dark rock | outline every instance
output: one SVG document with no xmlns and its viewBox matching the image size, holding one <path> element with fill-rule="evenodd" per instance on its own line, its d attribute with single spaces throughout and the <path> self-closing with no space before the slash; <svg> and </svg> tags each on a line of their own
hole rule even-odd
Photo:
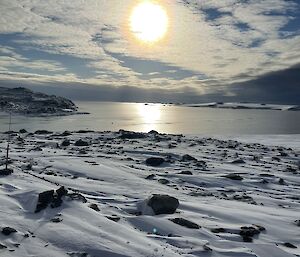
<svg viewBox="0 0 300 257">
<path fill-rule="evenodd" d="M 293 222 L 297 225 L 296 226 L 300 227 L 300 220 L 295 220 L 295 222 Z"/>
<path fill-rule="evenodd" d="M 214 228 L 210 230 L 212 231 L 210 232 L 217 233 L 224 233 L 227 231 L 223 228 Z"/>
<path fill-rule="evenodd" d="M 158 135 L 160 133 L 154 130 L 152 130 L 147 133 L 149 134 Z"/>
<path fill-rule="evenodd" d="M 60 145 L 65 147 L 70 145 L 70 141 L 66 139 L 67 140 L 65 140 L 61 143 L 62 144 Z"/>
<path fill-rule="evenodd" d="M 199 225 L 195 223 L 182 218 L 176 218 L 172 219 L 168 219 L 178 225 L 183 226 L 190 229 L 199 229 L 200 227 Z"/>
<path fill-rule="evenodd" d="M 153 195 L 148 201 L 147 205 L 151 207 L 155 214 L 155 215 L 164 214 L 174 214 L 179 205 L 179 200 L 174 197 L 167 195 L 163 195 L 155 194 L 157 195 Z"/>
<path fill-rule="evenodd" d="M 295 249 L 298 247 L 288 242 L 284 243 L 283 245 L 289 248 L 291 248 Z"/>
<path fill-rule="evenodd" d="M 243 180 L 243 176 L 242 178 L 239 174 L 230 173 L 232 174 L 228 174 L 223 177 L 225 177 L 232 180 L 239 180 L 239 181 Z"/>
<path fill-rule="evenodd" d="M 54 217 L 56 218 L 52 218 L 50 221 L 54 223 L 59 223 L 63 221 L 64 220 L 58 217 Z"/>
<path fill-rule="evenodd" d="M 231 162 L 233 164 L 245 164 L 245 161 L 242 159 L 238 159 Z"/>
<path fill-rule="evenodd" d="M 89 143 L 85 141 L 84 141 L 81 139 L 79 139 L 79 140 L 75 142 L 75 146 L 89 146 Z"/>
<path fill-rule="evenodd" d="M 245 227 L 241 227 L 240 235 L 243 237 L 253 237 L 254 235 L 258 235 L 260 232 L 261 231 L 257 228 L 253 227 L 249 226 L 251 227 L 243 226 Z"/>
<path fill-rule="evenodd" d="M 36 208 L 35 213 L 37 213 L 44 209 L 48 207 L 49 204 L 53 201 L 54 197 L 54 190 L 48 190 L 50 191 L 45 191 L 39 194 L 38 201 Z"/>
<path fill-rule="evenodd" d="M 162 158 L 158 157 L 151 157 L 147 159 L 146 162 L 147 165 L 157 167 L 155 166 L 159 166 L 165 162 L 166 161 Z"/>
<path fill-rule="evenodd" d="M 0 176 L 7 176 L 13 173 L 13 170 L 8 168 L 6 169 L 7 168 L 0 170 Z"/>
<path fill-rule="evenodd" d="M 185 162 L 190 161 L 196 161 L 198 160 L 194 157 L 190 155 L 186 154 L 184 155 L 183 155 L 181 160 Z"/>
<path fill-rule="evenodd" d="M 246 236 L 242 236 L 243 241 L 246 242 L 250 242 L 248 243 L 252 242 L 253 242 L 253 241 L 252 237 Z"/>
<path fill-rule="evenodd" d="M 282 178 L 280 178 L 278 182 L 280 185 L 284 185 L 285 183 L 284 179 Z"/>
<path fill-rule="evenodd" d="M 153 174 L 151 174 L 149 175 L 144 179 L 150 180 L 153 180 L 155 177 L 155 175 Z"/>
<path fill-rule="evenodd" d="M 98 212 L 100 211 L 100 210 L 97 204 L 93 203 L 89 205 L 90 208 Z"/>
<path fill-rule="evenodd" d="M 60 188 L 56 190 L 57 196 L 61 198 L 62 196 L 67 195 L 68 192 L 67 189 L 66 190 L 64 186 L 61 186 Z"/>
<path fill-rule="evenodd" d="M 143 133 L 133 132 L 131 131 L 119 130 L 121 140 L 122 139 L 139 139 L 144 138 L 147 136 Z"/>
<path fill-rule="evenodd" d="M 115 222 L 118 222 L 120 219 L 120 217 L 114 216 L 106 216 L 106 218 Z"/>
<path fill-rule="evenodd" d="M 18 231 L 16 229 L 9 227 L 5 227 L 3 228 L 2 229 L 2 234 L 5 234 L 3 235 L 8 236 L 13 233 L 16 233 Z"/>
<path fill-rule="evenodd" d="M 158 182 L 165 185 L 170 183 L 170 181 L 166 179 L 162 178 L 163 179 L 159 179 Z"/>
<path fill-rule="evenodd" d="M 6 249 L 8 247 L 0 243 L 0 251 L 2 249 Z"/>
<path fill-rule="evenodd" d="M 21 134 L 27 133 L 27 130 L 25 129 L 20 129 L 19 132 Z"/>
<path fill-rule="evenodd" d="M 82 194 L 78 193 L 70 193 L 66 196 L 70 198 L 69 199 L 73 200 L 77 200 L 82 202 L 85 203 L 88 201 L 86 199 Z"/>
</svg>

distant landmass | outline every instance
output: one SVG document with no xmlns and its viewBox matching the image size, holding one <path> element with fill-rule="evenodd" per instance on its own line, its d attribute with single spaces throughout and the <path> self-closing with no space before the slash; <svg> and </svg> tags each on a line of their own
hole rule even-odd
<svg viewBox="0 0 300 257">
<path fill-rule="evenodd" d="M 212 103 L 192 104 L 180 104 L 180 105 L 188 107 L 200 107 L 214 108 L 235 109 L 251 109 L 266 110 L 270 110 L 291 111 L 300 111 L 300 106 L 298 105 L 282 105 L 274 104 L 254 103 L 228 103 L 218 102 L 214 102 Z"/>
<path fill-rule="evenodd" d="M 35 92 L 23 87 L 14 88 L 10 88 L 0 87 L 0 111 L 5 112 L 16 114 L 26 115 L 33 116 L 57 116 L 75 114 L 80 114 L 76 105 L 70 100 L 63 97 L 59 97 L 54 95 L 48 95 L 43 93 Z"/>
</svg>

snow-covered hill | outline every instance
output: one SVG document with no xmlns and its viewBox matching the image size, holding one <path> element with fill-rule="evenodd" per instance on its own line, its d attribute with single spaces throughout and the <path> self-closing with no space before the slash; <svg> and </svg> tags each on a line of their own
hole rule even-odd
<svg viewBox="0 0 300 257">
<path fill-rule="evenodd" d="M 58 133 L 43 131 L 32 133 L 11 133 L 11 167 L 15 171 L 9 176 L 0 176 L 0 256 L 9 257 L 21 256 L 58 257 L 129 257 L 155 256 L 160 257 L 194 256 L 225 257 L 285 257 L 300 256 L 300 239 L 299 235 L 300 217 L 300 191 L 299 162 L 300 146 L 293 148 L 255 143 L 234 141 L 234 140 L 160 134 L 153 132 L 145 134 L 122 131 L 118 132 L 90 132 L 86 131 Z M 167 195 L 178 199 L 179 205 L 174 213 L 155 215 L 149 200 L 154 194 Z M 39 194 L 49 190 L 58 190 L 62 185 L 68 192 L 57 193 L 50 191 L 51 201 L 46 208 L 36 213 Z M 5 155 L 7 134 L 0 134 L 1 156 Z M 162 202 L 160 208 L 165 208 L 171 202 Z"/>
<path fill-rule="evenodd" d="M 58 97 L 53 95 L 49 95 L 41 93 L 37 93 L 25 88 L 20 87 L 18 88 L 10 88 L 0 87 L 0 111 L 9 112 L 17 114 L 37 116 L 48 115 L 64 115 L 73 114 L 77 112 L 77 107 L 72 101 L 62 97 Z"/>
</svg>

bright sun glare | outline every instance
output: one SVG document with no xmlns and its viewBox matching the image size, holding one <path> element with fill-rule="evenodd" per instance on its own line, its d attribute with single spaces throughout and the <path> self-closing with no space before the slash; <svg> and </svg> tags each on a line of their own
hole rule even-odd
<svg viewBox="0 0 300 257">
<path fill-rule="evenodd" d="M 167 31 L 168 27 L 168 17 L 167 13 L 164 8 L 160 5 L 156 3 L 149 1 L 144 1 L 136 6 L 133 10 L 130 19 L 130 29 L 135 35 L 138 39 L 144 42 L 151 43 L 158 41 L 163 38 Z"/>
</svg>

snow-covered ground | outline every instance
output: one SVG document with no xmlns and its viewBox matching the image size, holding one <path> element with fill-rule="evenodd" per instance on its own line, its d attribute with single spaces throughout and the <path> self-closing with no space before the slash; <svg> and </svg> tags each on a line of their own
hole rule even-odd
<svg viewBox="0 0 300 257">
<path fill-rule="evenodd" d="M 264 145 L 256 142 L 259 138 L 241 139 L 242 142 L 226 139 L 218 139 L 195 136 L 167 135 L 152 133 L 145 134 L 102 132 L 92 132 L 84 133 L 57 133 L 53 134 L 37 133 L 12 133 L 11 156 L 11 167 L 15 173 L 0 178 L 0 256 L 9 257 L 15 256 L 64 257 L 126 257 L 153 256 L 161 257 L 192 256 L 226 257 L 283 257 L 300 256 L 300 197 L 299 142 L 292 147 L 276 146 L 268 136 L 264 136 Z M 175 214 L 148 215 L 152 212 L 143 212 L 145 201 L 154 194 L 165 194 L 179 199 L 179 206 Z M 46 190 L 58 189 L 61 185 L 66 187 L 70 195 L 63 196 L 62 206 L 55 208 L 49 207 L 37 213 L 35 211 L 39 194 Z M 159 166 L 155 167 L 145 164 L 148 157 L 161 157 L 165 161 Z M 195 228 L 189 228 L 175 223 L 173 218 L 179 218 L 193 222 Z M 1 156 L 5 156 L 6 139 L 7 135 L 0 134 Z M 17 231 L 6 236 L 1 232 L 6 226 Z M 75 142 L 81 138 L 88 146 L 75 146 Z M 70 146 L 61 146 L 63 140 L 69 140 Z M 255 235 L 244 236 L 244 234 L 253 231 Z M 279 143 L 281 136 L 276 136 Z"/>
</svg>

